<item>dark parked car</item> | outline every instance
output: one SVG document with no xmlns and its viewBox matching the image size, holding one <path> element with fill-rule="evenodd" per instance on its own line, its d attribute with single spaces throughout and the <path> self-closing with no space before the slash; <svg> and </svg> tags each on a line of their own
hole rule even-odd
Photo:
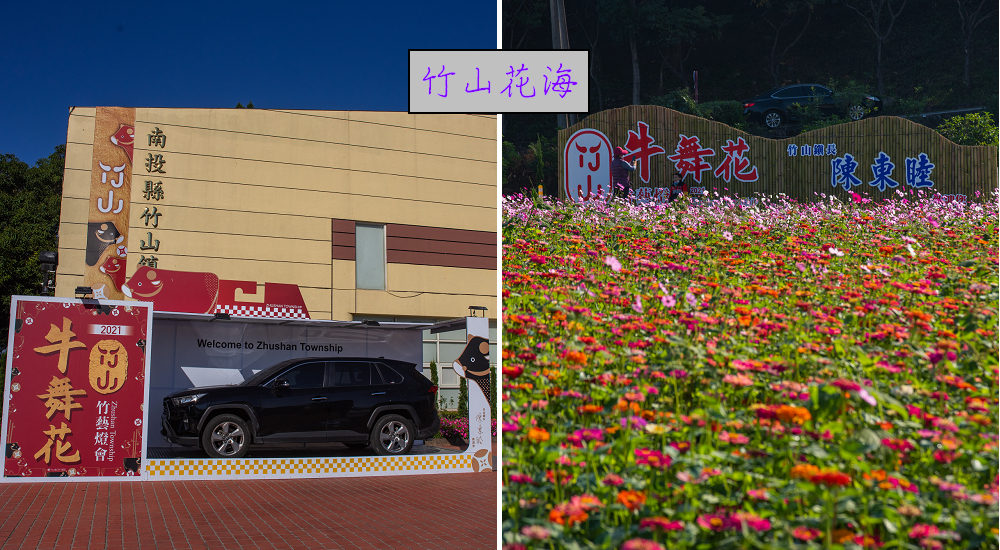
<svg viewBox="0 0 1000 550">
<path fill-rule="evenodd" d="M 238 458 L 244 456 L 252 443 L 341 442 L 352 448 L 363 448 L 369 445 L 380 455 L 401 455 L 409 452 L 415 439 L 431 437 L 439 430 L 440 422 L 434 402 L 437 388 L 410 363 L 395 360 L 362 358 L 304 358 L 284 361 L 260 372 L 238 385 L 193 388 L 173 393 L 164 399 L 161 434 L 171 443 L 202 448 L 212 458 Z"/>
<path fill-rule="evenodd" d="M 838 105 L 835 99 L 835 92 L 828 87 L 816 84 L 796 84 L 772 89 L 756 97 L 744 101 L 744 115 L 750 122 L 762 122 L 770 128 L 777 128 L 796 119 L 790 109 L 794 104 L 807 105 L 816 97 L 820 98 L 820 109 L 824 115 L 844 115 L 855 121 L 865 118 L 866 114 L 880 112 L 883 103 L 876 97 L 869 95 L 864 100 L 865 104 L 849 105 Z"/>
</svg>

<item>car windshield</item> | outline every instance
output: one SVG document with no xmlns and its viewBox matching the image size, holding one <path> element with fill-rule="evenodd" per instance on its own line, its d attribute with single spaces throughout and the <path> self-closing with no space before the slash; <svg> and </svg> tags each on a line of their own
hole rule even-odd
<svg viewBox="0 0 1000 550">
<path fill-rule="evenodd" d="M 291 359 L 279 363 L 273 366 L 259 372 L 242 382 L 239 386 L 244 386 L 259 385 L 275 374 L 288 366 L 298 359 Z"/>
</svg>

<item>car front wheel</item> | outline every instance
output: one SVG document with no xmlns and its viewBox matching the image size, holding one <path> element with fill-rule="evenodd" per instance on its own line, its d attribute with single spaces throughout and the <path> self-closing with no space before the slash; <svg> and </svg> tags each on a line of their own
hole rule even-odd
<svg viewBox="0 0 1000 550">
<path fill-rule="evenodd" d="M 250 440 L 249 431 L 245 422 L 242 418 L 229 414 L 223 414 L 213 418 L 207 423 L 202 435 L 202 447 L 211 458 L 241 458 L 247 454 Z"/>
<path fill-rule="evenodd" d="M 857 121 L 862 119 L 865 115 L 865 108 L 859 105 L 856 105 L 849 108 L 848 113 L 849 116 L 852 121 Z"/>
<path fill-rule="evenodd" d="M 784 122 L 782 114 L 779 111 L 774 110 L 766 112 L 764 116 L 764 121 L 766 125 L 770 128 L 777 128 L 781 126 Z"/>
<path fill-rule="evenodd" d="M 378 455 L 405 455 L 411 450 L 414 440 L 415 430 L 411 421 L 399 415 L 387 415 L 378 419 L 374 426 L 370 436 L 370 442 L 372 447 Z"/>
</svg>

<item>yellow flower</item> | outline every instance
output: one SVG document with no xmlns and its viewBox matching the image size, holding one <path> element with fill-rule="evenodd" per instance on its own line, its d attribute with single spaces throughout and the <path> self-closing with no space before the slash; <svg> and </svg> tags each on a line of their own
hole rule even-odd
<svg viewBox="0 0 1000 550">
<path fill-rule="evenodd" d="M 648 423 L 644 428 L 647 433 L 654 434 L 662 434 L 667 432 L 668 428 L 667 426 L 660 424 L 652 423 Z"/>
</svg>

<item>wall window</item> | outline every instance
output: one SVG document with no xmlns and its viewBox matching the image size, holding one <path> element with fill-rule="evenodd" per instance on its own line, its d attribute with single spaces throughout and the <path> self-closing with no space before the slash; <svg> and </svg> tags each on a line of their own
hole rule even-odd
<svg viewBox="0 0 1000 550">
<path fill-rule="evenodd" d="M 456 410 L 459 396 L 460 377 L 455 373 L 451 363 L 461 354 L 467 342 L 467 332 L 463 330 L 433 334 L 428 330 L 423 330 L 424 375 L 430 378 L 430 362 L 435 362 L 438 370 L 439 380 L 439 401 L 441 409 L 450 410 Z M 496 369 L 498 359 L 497 350 L 497 323 L 494 319 L 489 321 L 489 359 L 494 372 L 494 378 L 500 376 Z"/>
<path fill-rule="evenodd" d="M 439 385 L 438 397 L 440 408 L 446 410 L 457 410 L 460 391 L 460 378 L 452 367 L 452 363 L 461 353 L 467 342 L 467 332 L 463 330 L 431 334 L 430 330 L 423 330 L 423 355 L 422 374 L 431 380 L 430 363 L 435 362 L 438 371 Z M 497 347 L 497 321 L 490 319 L 489 324 L 489 359 L 494 372 L 494 384 L 499 382 L 495 379 L 501 375 L 496 369 L 499 358 Z M 367 319 L 382 322 L 430 323 L 448 319 L 437 319 L 381 316 L 356 314 L 352 317 L 356 321 Z"/>
<path fill-rule="evenodd" d="M 356 227 L 356 288 L 361 289 L 386 290 L 385 278 L 385 227 L 381 225 L 366 225 L 358 223 Z"/>
</svg>

